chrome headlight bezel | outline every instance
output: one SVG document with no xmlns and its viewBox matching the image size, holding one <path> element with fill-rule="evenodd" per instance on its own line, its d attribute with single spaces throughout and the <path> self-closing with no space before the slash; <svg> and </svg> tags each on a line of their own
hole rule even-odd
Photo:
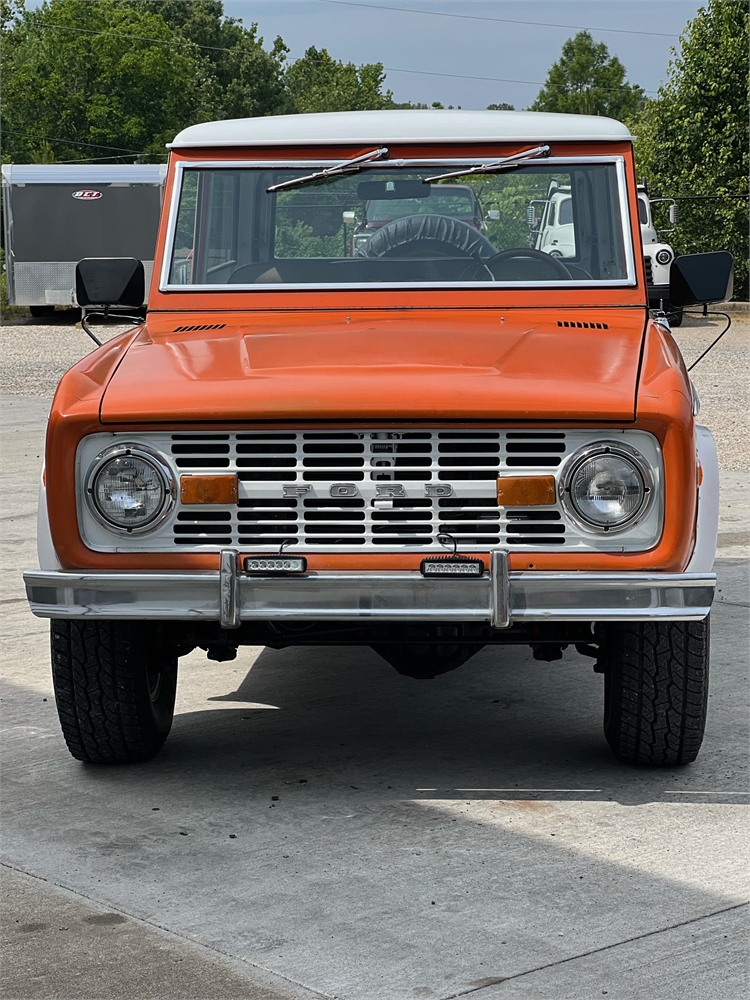
<svg viewBox="0 0 750 1000">
<path fill-rule="evenodd" d="M 177 484 L 172 469 L 162 455 L 147 446 L 134 442 L 125 442 L 110 447 L 99 453 L 90 465 L 85 477 L 83 491 L 88 509 L 94 518 L 109 531 L 124 536 L 140 535 L 156 529 L 170 513 L 175 506 L 177 494 Z M 119 525 L 108 519 L 96 504 L 94 489 L 97 476 L 111 460 L 128 455 L 136 457 L 152 466 L 161 482 L 163 489 L 163 495 L 157 511 L 145 523 L 135 526 L 127 526 Z"/>
<path fill-rule="evenodd" d="M 560 479 L 560 498 L 567 515 L 572 518 L 579 527 L 598 535 L 614 535 L 631 529 L 647 516 L 655 500 L 654 473 L 645 457 L 634 448 L 622 442 L 605 440 L 591 444 L 576 452 L 568 460 L 567 467 Z M 614 455 L 624 460 L 633 466 L 642 483 L 643 491 L 641 502 L 638 508 L 625 519 L 615 524 L 605 525 L 590 520 L 577 507 L 572 496 L 571 486 L 582 465 L 594 458 L 606 455 Z"/>
</svg>

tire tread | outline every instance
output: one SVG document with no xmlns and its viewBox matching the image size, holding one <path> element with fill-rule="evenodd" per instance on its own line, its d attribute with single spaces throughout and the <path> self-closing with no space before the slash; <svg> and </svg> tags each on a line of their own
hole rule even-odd
<svg viewBox="0 0 750 1000">
<path fill-rule="evenodd" d="M 605 735 L 617 758 L 630 763 L 657 766 L 689 763 L 696 759 L 703 739 L 707 707 L 709 662 L 709 621 L 624 623 L 610 628 L 605 723 Z"/>
<path fill-rule="evenodd" d="M 75 759 L 97 763 L 124 763 L 150 759 L 162 747 L 168 731 L 155 723 L 147 693 L 146 670 L 147 641 L 141 632 L 136 639 L 131 622 L 52 620 L 51 628 L 52 673 L 59 718 L 68 749 Z"/>
</svg>

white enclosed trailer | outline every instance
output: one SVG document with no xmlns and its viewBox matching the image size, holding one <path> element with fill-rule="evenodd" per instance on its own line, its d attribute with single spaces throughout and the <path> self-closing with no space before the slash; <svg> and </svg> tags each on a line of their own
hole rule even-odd
<svg viewBox="0 0 750 1000">
<path fill-rule="evenodd" d="M 2 169 L 2 187 L 8 300 L 10 304 L 31 307 L 32 312 L 40 313 L 57 305 L 75 305 L 75 265 L 84 257 L 133 257 L 143 261 L 146 273 L 146 290 L 149 286 L 167 165 L 123 165 L 3 164 Z"/>
</svg>

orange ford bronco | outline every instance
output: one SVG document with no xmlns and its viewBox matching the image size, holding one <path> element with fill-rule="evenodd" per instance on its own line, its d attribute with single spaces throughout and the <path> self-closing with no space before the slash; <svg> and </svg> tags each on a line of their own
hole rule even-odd
<svg viewBox="0 0 750 1000">
<path fill-rule="evenodd" d="M 591 657 L 604 677 L 604 734 L 618 759 L 633 763 L 672 765 L 695 759 L 704 729 L 718 501 L 716 452 L 709 432 L 695 423 L 697 400 L 665 317 L 649 313 L 631 136 L 622 124 L 605 118 L 528 113 L 411 110 L 288 116 L 208 123 L 186 129 L 173 141 L 146 320 L 95 351 L 64 375 L 51 408 L 39 515 L 39 568 L 24 575 L 32 611 L 52 620 L 52 663 L 59 715 L 71 754 L 102 764 L 147 759 L 159 751 L 171 726 L 179 657 L 199 647 L 214 661 L 234 658 L 239 645 L 370 645 L 401 673 L 424 679 L 454 669 L 485 645 L 529 645 L 538 660 L 558 660 L 567 646 Z M 77 295 L 84 308 L 138 305 L 143 301 L 143 266 L 132 259 L 87 260 L 78 263 Z M 670 302 L 681 307 L 731 295 L 732 255 L 717 253 L 680 258 L 672 265 Z M 535 247 L 533 205 L 546 198 L 552 181 L 570 191 L 571 235 L 555 256 Z M 483 226 L 440 208 L 442 184 L 474 189 Z M 393 217 L 363 240 L 353 239 L 368 204 L 395 201 Z"/>
</svg>

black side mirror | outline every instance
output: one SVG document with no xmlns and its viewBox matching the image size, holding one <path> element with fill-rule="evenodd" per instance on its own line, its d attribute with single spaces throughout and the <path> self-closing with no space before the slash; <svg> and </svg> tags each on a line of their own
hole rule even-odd
<svg viewBox="0 0 750 1000">
<path fill-rule="evenodd" d="M 733 255 L 727 251 L 713 252 L 680 256 L 673 261 L 670 271 L 670 286 L 669 299 L 672 306 L 683 307 L 724 301 L 732 297 L 733 291 Z"/>
<path fill-rule="evenodd" d="M 142 307 L 145 297 L 145 283 L 143 262 L 132 258 L 114 258 L 86 258 L 78 262 L 76 269 L 76 295 L 79 306 L 117 306 Z"/>
</svg>

